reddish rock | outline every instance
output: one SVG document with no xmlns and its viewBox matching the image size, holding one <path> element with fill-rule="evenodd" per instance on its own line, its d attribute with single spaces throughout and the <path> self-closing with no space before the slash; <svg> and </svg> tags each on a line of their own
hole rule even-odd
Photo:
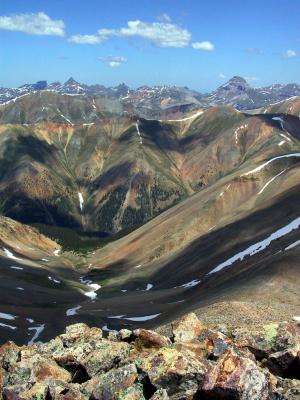
<svg viewBox="0 0 300 400">
<path fill-rule="evenodd" d="M 136 336 L 137 340 L 135 342 L 136 346 L 141 347 L 149 347 L 147 348 L 155 347 L 159 348 L 160 347 L 167 347 L 171 345 L 171 343 L 170 339 L 153 331 L 144 329 L 137 329 L 132 333 Z"/>
<path fill-rule="evenodd" d="M 200 399 L 202 395 L 205 400 L 209 398 L 252 400 L 269 400 L 269 384 L 268 379 L 264 372 L 251 360 L 240 356 L 234 350 L 226 350 L 223 355 L 211 369 L 207 373 L 202 387 L 200 387 L 199 393 Z"/>
<path fill-rule="evenodd" d="M 290 348 L 283 351 L 271 354 L 268 358 L 263 364 L 274 374 L 283 377 L 294 379 L 300 379 L 300 348 Z"/>
<path fill-rule="evenodd" d="M 161 389 L 157 391 L 156 391 L 153 396 L 152 396 L 150 400 L 168 400 L 169 398 L 167 391 L 165 389 Z"/>
<path fill-rule="evenodd" d="M 81 360 L 81 364 L 85 369 L 90 377 L 94 376 L 100 372 L 104 371 L 105 372 L 112 368 L 114 368 L 119 362 L 124 360 L 128 355 L 130 350 L 130 345 L 125 342 L 116 342 L 103 339 L 97 344 L 95 351 L 93 351 L 86 357 Z"/>
<path fill-rule="evenodd" d="M 60 336 L 61 340 L 62 340 L 64 345 L 69 347 L 79 343 L 87 343 L 96 342 L 102 339 L 102 330 L 99 328 L 93 327 L 95 328 L 89 328 L 86 324 L 82 323 L 78 323 L 70 326 L 66 328 L 66 332 Z"/>
<path fill-rule="evenodd" d="M 176 320 L 172 324 L 172 329 L 174 337 L 175 342 L 188 342 L 196 338 L 207 328 L 203 325 L 194 313 L 189 313 L 181 318 Z"/>
<path fill-rule="evenodd" d="M 200 360 L 194 356 L 191 352 L 185 351 L 180 352 L 174 348 L 162 348 L 147 353 L 143 353 L 136 355 L 133 361 L 142 372 L 148 376 L 151 383 L 156 389 L 165 389 L 169 395 L 177 394 L 180 396 L 193 396 L 197 391 L 199 385 L 203 380 L 208 368 L 209 362 L 206 360 Z"/>
<path fill-rule="evenodd" d="M 106 373 L 96 376 L 89 381 L 85 384 L 84 384 L 82 389 L 83 393 L 90 397 L 94 400 L 116 400 L 121 398 L 121 394 L 125 392 L 135 384 L 138 378 L 137 369 L 133 364 L 131 364 L 117 369 L 113 369 Z"/>
</svg>

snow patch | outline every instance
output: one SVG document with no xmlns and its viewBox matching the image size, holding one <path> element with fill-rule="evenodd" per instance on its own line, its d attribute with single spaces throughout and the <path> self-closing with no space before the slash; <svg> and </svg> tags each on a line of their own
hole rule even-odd
<svg viewBox="0 0 300 400">
<path fill-rule="evenodd" d="M 277 160 L 285 158 L 298 157 L 296 158 L 300 157 L 300 153 L 290 153 L 292 154 L 287 154 L 280 156 L 275 157 L 267 161 L 261 165 L 257 167 L 252 170 L 247 172 L 240 176 L 247 176 L 249 175 L 260 171 L 268 165 Z"/>
<path fill-rule="evenodd" d="M 0 317 L 1 319 L 10 320 L 15 320 L 17 317 L 11 314 L 5 313 L 0 312 Z"/>
<path fill-rule="evenodd" d="M 200 280 L 195 279 L 191 281 L 186 283 L 179 286 L 178 287 L 188 288 L 196 286 L 202 281 Z"/>
<path fill-rule="evenodd" d="M 297 241 L 291 244 L 284 249 L 285 251 L 288 250 L 289 250 L 299 245 L 300 245 L 300 240 Z"/>
<path fill-rule="evenodd" d="M 15 256 L 14 255 L 12 252 L 5 248 L 3 248 L 5 254 L 8 258 L 16 260 L 20 260 L 20 258 L 18 258 Z"/>
<path fill-rule="evenodd" d="M 62 282 L 50 276 L 48 276 L 48 279 L 53 282 L 58 284 Z"/>
<path fill-rule="evenodd" d="M 234 262 L 238 261 L 242 261 L 247 256 L 252 256 L 266 249 L 271 243 L 271 242 L 288 234 L 294 230 L 299 228 L 300 224 L 300 217 L 298 217 L 285 226 L 281 228 L 274 232 L 265 239 L 250 246 L 246 249 L 236 254 L 223 262 L 209 272 L 208 275 L 215 273 L 220 271 L 226 267 L 231 266 Z"/>
<path fill-rule="evenodd" d="M 270 179 L 263 187 L 258 193 L 258 195 L 262 193 L 263 193 L 264 190 L 278 177 L 283 174 L 286 170 L 285 168 L 284 170 L 279 173 Z"/>
<path fill-rule="evenodd" d="M 18 329 L 14 326 L 2 323 L 0 323 L 0 326 L 6 328 L 12 329 L 13 330 Z"/>
<path fill-rule="evenodd" d="M 45 328 L 45 324 L 40 325 L 35 327 L 32 327 L 28 328 L 28 330 L 32 331 L 30 330 L 36 331 L 34 335 L 30 341 L 29 340 L 28 345 L 30 345 L 34 344 L 42 332 Z"/>
<path fill-rule="evenodd" d="M 191 116 L 180 119 L 175 119 L 163 120 L 159 120 L 159 122 L 180 122 L 187 121 L 193 119 L 194 119 L 203 114 L 203 111 L 200 111 L 196 113 Z"/>
<path fill-rule="evenodd" d="M 83 208 L 84 201 L 83 196 L 81 192 L 78 192 L 79 204 L 81 212 L 82 212 Z"/>
<path fill-rule="evenodd" d="M 67 310 L 66 313 L 67 316 L 70 316 L 77 315 L 77 311 L 83 307 L 79 305 L 75 307 Z"/>
<path fill-rule="evenodd" d="M 151 320 L 159 316 L 160 315 L 162 314 L 160 313 L 151 315 L 147 316 L 133 317 L 129 317 L 123 318 L 126 320 L 134 321 L 138 322 Z"/>
<path fill-rule="evenodd" d="M 139 119 L 136 123 L 136 128 L 139 138 L 140 144 L 143 144 L 142 137 L 139 130 Z"/>
<path fill-rule="evenodd" d="M 108 317 L 108 318 L 115 319 L 122 319 L 139 322 L 144 321 L 150 320 L 155 318 L 162 314 L 160 313 L 156 314 L 155 314 L 147 316 L 131 317 L 125 317 L 125 315 L 113 316 Z"/>
</svg>

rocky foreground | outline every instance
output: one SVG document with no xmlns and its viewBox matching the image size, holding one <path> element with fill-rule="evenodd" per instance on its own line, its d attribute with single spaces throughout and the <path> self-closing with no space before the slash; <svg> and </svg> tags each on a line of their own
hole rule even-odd
<svg viewBox="0 0 300 400">
<path fill-rule="evenodd" d="M 98 328 L 90 328 L 84 324 L 76 324 L 68 327 L 65 333 L 46 343 L 40 343 L 30 346 L 18 346 L 10 341 L 0 348 L 0 375 L 2 399 L 10 400 L 45 399 L 49 400 L 102 399 L 143 400 L 183 399 L 286 400 L 300 399 L 300 324 L 288 322 L 274 323 L 252 331 L 239 327 L 228 332 L 225 326 L 220 331 L 212 330 L 204 326 L 194 314 L 190 314 L 172 323 L 172 337 L 166 337 L 154 331 L 142 329 L 131 331 L 110 332 L 107 338 L 103 337 L 102 330 Z"/>
</svg>

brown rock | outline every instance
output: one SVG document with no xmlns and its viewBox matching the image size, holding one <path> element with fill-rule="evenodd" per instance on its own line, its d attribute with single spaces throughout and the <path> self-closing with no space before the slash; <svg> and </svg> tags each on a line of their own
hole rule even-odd
<svg viewBox="0 0 300 400">
<path fill-rule="evenodd" d="M 130 345 L 125 342 L 113 342 L 106 339 L 102 339 L 97 345 L 95 350 L 91 352 L 88 356 L 80 360 L 81 364 L 86 370 L 89 376 L 92 377 L 99 373 L 101 371 L 105 372 L 114 367 L 122 360 L 122 361 L 126 358 L 129 353 L 130 349 Z"/>
<path fill-rule="evenodd" d="M 149 347 L 147 348 L 155 347 L 159 348 L 160 347 L 167 347 L 171 345 L 171 343 L 170 339 L 153 331 L 144 329 L 137 329 L 132 333 L 138 338 L 135 342 L 136 346 L 141 347 Z"/>
<path fill-rule="evenodd" d="M 299 400 L 300 398 L 300 381 L 298 380 L 283 379 L 279 378 L 277 386 L 272 392 L 273 397 L 272 400 Z"/>
<path fill-rule="evenodd" d="M 0 361 L 1 365 L 5 368 L 10 364 L 17 361 L 19 357 L 19 354 L 21 347 L 17 346 L 15 343 L 11 342 L 7 342 L 0 347 Z"/>
<path fill-rule="evenodd" d="M 143 373 L 147 374 L 153 386 L 159 389 L 165 389 L 170 396 L 176 393 L 180 395 L 192 396 L 196 393 L 199 385 L 202 381 L 208 369 L 208 360 L 200 360 L 193 356 L 192 352 L 180 352 L 174 348 L 162 348 L 155 351 L 139 354 L 132 360 Z"/>
<path fill-rule="evenodd" d="M 106 373 L 94 377 L 89 381 L 86 384 L 82 385 L 82 389 L 83 393 L 95 400 L 116 400 L 121 398 L 121 395 L 134 385 L 137 382 L 138 376 L 136 367 L 132 364 L 127 365 L 117 369 L 113 369 Z"/>
<path fill-rule="evenodd" d="M 133 336 L 133 332 L 131 330 L 127 329 L 121 329 L 119 332 L 119 338 L 122 340 L 127 341 L 125 340 L 130 340 Z"/>
<path fill-rule="evenodd" d="M 205 328 L 194 313 L 190 313 L 172 323 L 172 329 L 174 337 L 175 342 L 187 342 L 192 340 L 198 337 Z"/>
<path fill-rule="evenodd" d="M 20 396 L 19 395 L 12 387 L 11 389 L 5 388 L 2 393 L 3 397 L 2 398 L 6 400 L 29 400 L 25 398 Z"/>
<path fill-rule="evenodd" d="M 193 340 L 189 342 L 181 342 L 175 343 L 175 348 L 180 352 L 189 352 L 193 355 L 192 356 L 200 360 L 202 360 L 207 357 L 207 353 L 206 344 L 196 339 Z"/>
<path fill-rule="evenodd" d="M 283 351 L 271 354 L 268 358 L 263 364 L 275 375 L 292 379 L 300 379 L 300 348 L 290 348 Z"/>
<path fill-rule="evenodd" d="M 259 360 L 266 358 L 272 353 L 282 351 L 290 347 L 300 346 L 300 327 L 293 323 L 289 322 L 283 322 L 279 323 L 271 323 L 255 330 L 250 331 L 245 328 L 240 328 L 233 331 L 232 334 L 238 347 L 247 347 L 256 357 Z"/>
<path fill-rule="evenodd" d="M 86 324 L 82 323 L 78 323 L 67 327 L 65 333 L 66 334 L 59 335 L 64 345 L 70 347 L 75 344 L 82 343 L 94 343 L 102 339 L 102 330 L 99 328 L 89 328 Z"/>
<path fill-rule="evenodd" d="M 212 359 L 216 359 L 220 357 L 228 348 L 233 346 L 233 342 L 226 336 L 223 334 L 219 332 L 214 332 L 210 334 L 209 334 L 205 341 L 206 349 L 208 356 Z"/>
<path fill-rule="evenodd" d="M 157 390 L 151 398 L 150 400 L 169 400 L 169 397 L 167 391 L 164 389 L 161 389 Z"/>
<path fill-rule="evenodd" d="M 72 378 L 71 374 L 65 369 L 59 366 L 54 360 L 50 359 L 43 359 L 39 356 L 35 361 L 31 371 L 31 379 L 37 382 L 42 382 L 50 378 L 60 380 L 66 382 L 70 382 Z"/>
<path fill-rule="evenodd" d="M 251 400 L 265 400 L 269 399 L 269 385 L 267 377 L 261 369 L 251 360 L 240 356 L 233 350 L 230 349 L 225 351 L 223 355 L 211 369 L 207 372 L 203 386 L 199 389 L 199 398 L 213 398 Z"/>
</svg>

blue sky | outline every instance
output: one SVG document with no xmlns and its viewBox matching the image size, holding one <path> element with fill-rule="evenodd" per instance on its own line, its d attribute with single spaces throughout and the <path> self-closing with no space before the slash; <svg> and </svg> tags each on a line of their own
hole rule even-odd
<svg viewBox="0 0 300 400">
<path fill-rule="evenodd" d="M 99 83 L 108 86 L 124 82 L 133 88 L 141 85 L 172 84 L 186 86 L 204 92 L 215 88 L 234 75 L 246 77 L 253 86 L 262 86 L 274 83 L 300 82 L 300 0 L 266 0 L 262 1 L 214 0 L 207 1 L 195 0 L 114 0 L 110 1 L 92 0 L 0 0 L 0 86 L 10 87 L 45 79 L 49 82 L 67 80 L 71 75 L 81 83 Z"/>
</svg>

